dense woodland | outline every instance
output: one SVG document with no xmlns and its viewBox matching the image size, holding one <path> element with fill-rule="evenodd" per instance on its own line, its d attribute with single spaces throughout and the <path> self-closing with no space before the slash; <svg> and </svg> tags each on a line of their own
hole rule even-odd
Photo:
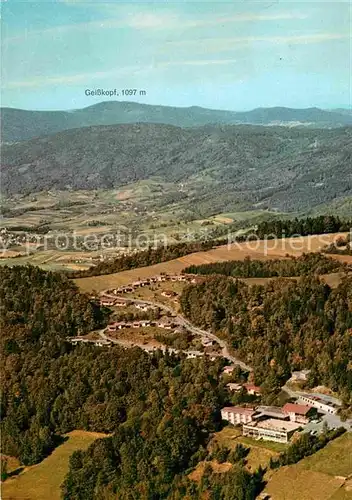
<svg viewBox="0 0 352 500">
<path fill-rule="evenodd" d="M 292 370 L 307 368 L 311 369 L 309 382 L 311 386 L 323 384 L 340 393 L 346 407 L 352 405 L 352 277 L 345 277 L 340 285 L 334 289 L 319 281 L 318 277 L 310 275 L 294 281 L 281 278 L 271 281 L 264 286 L 255 285 L 250 287 L 240 281 L 220 276 L 213 276 L 196 285 L 188 285 L 184 290 L 180 300 L 183 312 L 194 324 L 220 333 L 228 340 L 234 351 L 254 368 L 255 381 L 263 387 L 265 393 L 275 392 L 290 376 Z"/>
<path fill-rule="evenodd" d="M 218 274 L 228 276 L 245 278 L 258 277 L 293 277 L 302 276 L 313 273 L 318 275 L 352 270 L 348 265 L 338 262 L 319 253 L 309 253 L 296 258 L 294 257 L 283 259 L 276 259 L 264 261 L 258 260 L 253 260 L 249 257 L 242 260 L 227 261 L 198 265 L 191 265 L 183 270 L 184 273 L 207 275 Z"/>
<path fill-rule="evenodd" d="M 187 478 L 187 474 L 207 454 L 206 447 L 212 432 L 221 427 L 220 409 L 228 398 L 220 377 L 223 364 L 221 360 L 211 362 L 205 359 L 185 359 L 160 353 L 148 354 L 139 349 L 124 350 L 116 346 L 107 349 L 90 346 L 72 346 L 64 338 L 101 326 L 106 320 L 104 313 L 63 276 L 31 267 L 2 267 L 0 271 L 1 285 L 1 355 L 3 360 L 1 422 L 2 450 L 5 454 L 18 457 L 24 465 L 38 463 L 58 444 L 60 436 L 74 428 L 110 433 L 110 437 L 97 441 L 85 452 L 75 452 L 70 459 L 70 470 L 63 487 L 63 497 L 67 499 L 119 498 L 126 499 L 199 498 L 205 488 L 213 498 L 232 499 L 234 490 L 238 499 L 253 500 L 260 486 L 262 474 L 250 474 L 240 465 L 230 473 L 222 475 L 221 484 L 217 476 L 209 473 L 199 486 Z"/>
<path fill-rule="evenodd" d="M 324 216 L 289 219 L 275 219 L 259 223 L 255 234 L 261 239 L 272 237 L 281 238 L 281 237 L 304 236 L 316 234 L 322 234 L 344 232 L 350 231 L 352 224 L 352 220 L 344 220 L 337 216 L 329 215 L 322 215 Z"/>
<path fill-rule="evenodd" d="M 328 254 L 347 255 L 352 255 L 352 241 L 351 236 L 352 232 L 345 237 L 342 237 L 338 238 L 336 242 L 328 246 L 324 249 L 324 252 Z"/>
</svg>

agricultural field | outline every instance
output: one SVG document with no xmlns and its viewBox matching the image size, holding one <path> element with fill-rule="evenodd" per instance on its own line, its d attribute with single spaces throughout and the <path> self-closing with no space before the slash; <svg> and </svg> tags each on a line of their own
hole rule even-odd
<svg viewBox="0 0 352 500">
<path fill-rule="evenodd" d="M 249 256 L 253 259 L 267 260 L 268 259 L 285 258 L 289 255 L 298 256 L 308 252 L 316 252 L 346 233 L 333 233 L 335 234 L 316 235 L 297 238 L 288 238 L 280 240 L 258 241 L 233 244 L 228 246 L 221 246 L 205 252 L 199 252 L 188 255 L 166 262 L 146 267 L 130 270 L 108 275 L 77 279 L 76 283 L 83 291 L 90 292 L 94 290 L 99 292 L 107 289 L 126 285 L 136 280 L 154 276 L 163 273 L 175 274 L 179 273 L 186 267 L 192 265 L 196 265 L 229 260 L 242 260 Z M 326 277 L 327 282 L 335 286 L 338 284 L 340 276 L 336 275 Z M 265 282 L 265 279 L 259 278 L 250 278 L 244 281 L 251 283 L 260 283 Z M 339 260 L 346 262 L 352 263 L 352 256 L 337 256 Z"/>
<path fill-rule="evenodd" d="M 305 458 L 295 465 L 283 467 L 276 471 L 269 480 L 265 490 L 270 495 L 273 500 L 352 500 L 352 433 L 346 433 L 328 444 L 327 446 L 313 455 Z"/>
<path fill-rule="evenodd" d="M 67 435 L 68 439 L 54 450 L 51 455 L 46 458 L 39 464 L 32 466 L 26 467 L 18 474 L 6 480 L 2 485 L 2 500 L 60 500 L 61 496 L 60 486 L 62 483 L 68 470 L 69 458 L 72 453 L 79 449 L 87 449 L 96 439 L 106 437 L 105 434 L 75 430 L 71 432 Z"/>
</svg>

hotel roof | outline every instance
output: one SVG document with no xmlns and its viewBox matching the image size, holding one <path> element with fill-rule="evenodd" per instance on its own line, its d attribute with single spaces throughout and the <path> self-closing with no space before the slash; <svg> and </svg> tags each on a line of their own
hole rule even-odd
<svg viewBox="0 0 352 500">
<path fill-rule="evenodd" d="M 302 426 L 301 425 L 294 422 L 275 419 L 270 419 L 262 421 L 257 421 L 253 423 L 247 425 L 253 426 L 259 428 L 278 431 L 284 431 L 288 432 L 293 431 L 298 429 Z"/>
</svg>

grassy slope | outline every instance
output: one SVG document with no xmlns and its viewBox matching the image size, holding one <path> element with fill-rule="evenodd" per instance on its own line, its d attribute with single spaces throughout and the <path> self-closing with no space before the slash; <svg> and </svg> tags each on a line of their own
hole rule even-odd
<svg viewBox="0 0 352 500">
<path fill-rule="evenodd" d="M 3 484 L 2 491 L 2 500 L 60 500 L 60 487 L 68 470 L 69 457 L 75 450 L 88 448 L 94 440 L 107 436 L 103 434 L 83 431 L 74 431 L 68 434 L 68 440 L 53 451 L 53 453 L 39 464 L 30 467 L 26 467 L 19 475 L 9 479 Z"/>
<path fill-rule="evenodd" d="M 326 447 L 310 457 L 305 458 L 297 464 L 290 466 L 281 468 L 273 474 L 266 488 L 273 500 L 352 500 L 352 489 L 345 482 L 344 478 L 352 476 L 352 433 L 347 433 L 327 445 Z"/>
</svg>

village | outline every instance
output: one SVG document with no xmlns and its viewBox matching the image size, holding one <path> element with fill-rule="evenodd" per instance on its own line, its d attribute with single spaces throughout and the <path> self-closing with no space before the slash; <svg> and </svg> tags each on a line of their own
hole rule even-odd
<svg viewBox="0 0 352 500">
<path fill-rule="evenodd" d="M 137 346 L 148 352 L 153 352 L 158 349 L 164 352 L 179 354 L 181 353 L 190 358 L 207 355 L 212 361 L 218 357 L 226 357 L 220 347 L 221 340 L 209 332 L 203 332 L 184 321 L 183 317 L 177 313 L 178 293 L 174 290 L 175 286 L 171 284 L 170 289 L 165 289 L 159 284 L 172 283 L 196 283 L 199 278 L 192 275 L 171 275 L 165 274 L 135 281 L 130 284 L 102 292 L 99 297 L 100 305 L 116 311 L 133 308 L 144 317 L 129 320 L 111 321 L 97 339 L 79 338 L 70 338 L 70 343 L 91 342 L 98 346 L 110 346 L 117 343 L 125 347 Z M 262 388 L 248 381 L 239 383 L 231 378 L 237 361 L 228 356 L 231 363 L 223 368 L 223 375 L 225 379 L 230 402 L 232 396 L 242 393 L 252 397 L 253 402 L 225 406 L 221 411 L 222 420 L 231 425 L 240 426 L 243 436 L 257 440 L 271 441 L 281 443 L 289 443 L 292 438 L 302 432 L 318 434 L 322 431 L 324 421 L 331 429 L 340 426 L 341 421 L 337 414 L 340 404 L 339 400 L 324 394 L 308 394 L 296 389 L 302 387 L 308 379 L 309 370 L 296 371 L 283 389 L 286 393 L 286 402 L 281 406 L 268 406 L 261 403 Z M 137 331 L 145 329 L 158 329 L 184 337 L 189 333 L 194 333 L 198 340 L 198 349 L 189 344 L 186 349 L 177 349 L 169 345 L 154 345 L 145 340 L 141 343 L 128 343 L 122 340 L 123 336 L 114 337 L 114 334 Z M 158 285 L 158 299 L 165 298 L 163 303 L 136 297 L 136 293 L 142 289 L 153 288 Z M 250 367 L 241 367 L 250 374 Z M 345 423 L 346 428 L 351 428 L 350 423 Z"/>
</svg>

